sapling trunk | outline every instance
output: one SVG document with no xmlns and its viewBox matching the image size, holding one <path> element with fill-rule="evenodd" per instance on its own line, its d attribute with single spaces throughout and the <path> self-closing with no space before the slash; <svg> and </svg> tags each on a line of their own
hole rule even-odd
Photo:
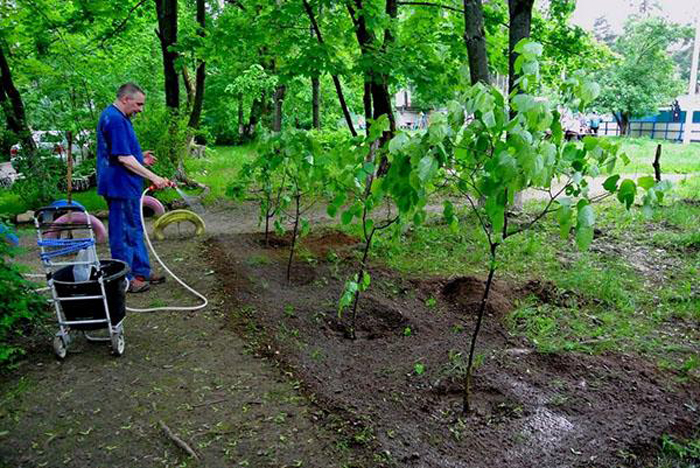
<svg viewBox="0 0 700 468">
<path fill-rule="evenodd" d="M 294 198 L 295 200 L 295 219 L 292 237 L 289 258 L 287 268 L 287 280 L 289 283 L 291 276 L 291 268 L 294 254 L 299 222 L 300 218 L 300 201 L 301 195 L 298 191 Z"/>
<path fill-rule="evenodd" d="M 476 325 L 472 336 L 469 355 L 468 363 L 463 382 L 464 387 L 463 400 L 463 412 L 468 414 L 471 410 L 470 404 L 471 382 L 472 371 L 475 349 L 476 341 L 479 333 L 486 308 L 492 283 L 496 268 L 496 252 L 499 244 L 495 243 L 491 243 L 490 248 L 490 264 L 488 277 L 485 286 L 484 292 L 480 306 Z"/>
<path fill-rule="evenodd" d="M 266 247 L 270 246 L 269 245 L 269 222 L 273 215 L 274 211 L 271 206 L 272 197 L 270 192 L 266 192 L 266 207 L 265 219 L 266 217 L 265 224 L 265 232 L 264 239 Z"/>
<path fill-rule="evenodd" d="M 350 338 L 355 341 L 356 337 L 356 322 L 357 310 L 360 293 L 360 289 L 359 285 L 362 283 L 364 274 L 365 272 L 367 259 L 373 236 L 377 228 L 373 228 L 370 232 L 366 239 L 363 255 L 357 276 L 358 288 L 355 294 L 351 317 Z"/>
</svg>

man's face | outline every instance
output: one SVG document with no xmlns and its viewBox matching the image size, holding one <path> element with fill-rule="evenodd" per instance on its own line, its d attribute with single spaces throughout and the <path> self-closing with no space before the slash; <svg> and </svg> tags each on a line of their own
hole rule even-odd
<svg viewBox="0 0 700 468">
<path fill-rule="evenodd" d="M 141 93 L 137 93 L 133 96 L 129 95 L 124 96 L 123 100 L 124 112 L 127 117 L 131 117 L 136 114 L 142 112 L 145 102 L 145 95 Z"/>
</svg>

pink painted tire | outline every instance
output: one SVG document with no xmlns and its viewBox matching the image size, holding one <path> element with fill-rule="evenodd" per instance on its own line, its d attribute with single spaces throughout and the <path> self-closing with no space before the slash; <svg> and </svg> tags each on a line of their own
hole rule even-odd
<svg viewBox="0 0 700 468">
<path fill-rule="evenodd" d="M 143 208 L 147 208 L 150 210 L 151 216 L 159 217 L 165 213 L 165 209 L 161 202 L 155 198 L 147 195 L 143 197 Z M 144 216 L 149 216 L 149 211 L 144 209 Z"/>
<path fill-rule="evenodd" d="M 103 243 L 106 241 L 107 237 L 106 229 L 104 225 L 99 219 L 92 215 L 89 215 L 90 221 L 95 237 L 97 243 Z M 73 222 L 74 223 L 87 223 L 86 214 L 87 213 L 79 212 L 65 214 L 56 219 L 53 223 L 54 225 Z M 60 231 L 47 231 L 44 236 L 46 238 L 56 238 L 60 236 Z"/>
</svg>

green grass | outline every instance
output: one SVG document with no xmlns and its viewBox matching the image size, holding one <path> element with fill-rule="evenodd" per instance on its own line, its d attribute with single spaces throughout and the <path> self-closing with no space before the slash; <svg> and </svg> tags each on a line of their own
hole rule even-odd
<svg viewBox="0 0 700 468">
<path fill-rule="evenodd" d="M 31 210 L 39 208 L 38 206 L 32 206 L 24 201 L 20 196 L 8 190 L 4 189 L 0 191 L 0 216 L 6 216 L 11 217 L 25 212 Z M 98 210 L 106 210 L 107 206 L 103 198 L 96 193 L 94 188 L 85 192 L 73 193 L 73 200 L 83 205 L 90 213 Z M 58 194 L 58 199 L 65 199 L 65 194 Z"/>
<path fill-rule="evenodd" d="M 602 233 L 587 252 L 579 252 L 572 239 L 561 239 L 554 221 L 547 218 L 531 230 L 509 239 L 499 248 L 497 280 L 508 282 L 514 288 L 534 279 L 552 284 L 561 299 L 552 303 L 545 303 L 534 297 L 523 297 L 506 321 L 511 332 L 526 336 L 543 352 L 574 350 L 593 353 L 608 350 L 618 350 L 648 354 L 680 372 L 697 374 L 699 366 L 691 358 L 696 352 L 694 331 L 700 324 L 700 242 L 697 223 L 700 218 L 700 204 L 685 202 L 693 193 L 696 201 L 700 196 L 697 187 L 700 177 L 688 179 L 687 185 L 677 187 L 664 207 L 657 209 L 651 218 L 645 218 L 639 209 L 626 210 L 618 203 L 608 202 L 597 207 L 597 227 Z M 474 216 L 466 213 L 458 233 L 441 224 L 426 225 L 414 228 L 403 234 L 402 242 L 390 242 L 387 235 L 380 236 L 373 253 L 394 269 L 412 276 L 435 276 L 448 277 L 466 275 L 487 276 L 487 242 Z M 526 212 L 533 213 L 540 205 L 537 201 L 526 205 Z"/>
<path fill-rule="evenodd" d="M 254 158 L 256 150 L 254 144 L 240 146 L 217 146 L 207 150 L 205 159 L 189 159 L 186 164 L 186 168 L 190 176 L 197 181 L 210 187 L 211 191 L 207 200 L 214 200 L 224 197 L 228 185 L 235 180 L 238 173 L 243 165 Z"/>
<path fill-rule="evenodd" d="M 675 173 L 679 174 L 690 173 L 700 173 L 700 143 L 693 143 L 686 145 L 664 140 L 652 140 L 648 138 L 630 138 L 608 137 L 613 138 L 621 143 L 621 148 L 630 158 L 630 164 L 619 170 L 625 173 L 653 173 L 653 164 L 658 143 L 662 145 L 662 153 L 660 161 L 662 174 Z"/>
<path fill-rule="evenodd" d="M 206 201 L 211 201 L 225 197 L 226 186 L 234 181 L 241 167 L 255 156 L 255 149 L 254 144 L 242 146 L 221 146 L 207 149 L 205 159 L 191 159 L 186 162 L 186 167 L 189 175 L 194 179 L 210 187 L 211 191 Z M 6 189 L 0 189 L 0 216 L 12 217 L 16 215 L 39 207 L 27 205 L 20 196 Z M 102 197 L 97 195 L 95 188 L 88 191 L 73 194 L 73 198 L 84 206 L 89 211 L 106 210 L 107 206 Z M 166 202 L 180 197 L 174 190 L 158 192 L 157 197 Z M 65 194 L 59 194 L 57 198 L 65 198 Z"/>
<path fill-rule="evenodd" d="M 698 468 L 700 465 L 700 434 L 696 433 L 694 437 L 684 440 L 679 440 L 666 435 L 662 437 L 661 444 L 661 451 L 657 466 L 659 468 Z"/>
</svg>

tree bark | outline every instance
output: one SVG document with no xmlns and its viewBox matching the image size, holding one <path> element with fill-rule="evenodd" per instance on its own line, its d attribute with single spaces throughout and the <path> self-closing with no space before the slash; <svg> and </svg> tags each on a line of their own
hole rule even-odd
<svg viewBox="0 0 700 468">
<path fill-rule="evenodd" d="M 660 160 L 662 153 L 662 145 L 658 144 L 656 149 L 655 158 L 652 164 L 655 174 L 655 179 L 657 182 L 661 182 L 662 174 L 661 176 L 661 171 Z"/>
<path fill-rule="evenodd" d="M 198 64 L 196 72 L 194 98 L 188 126 L 195 129 L 199 128 L 203 104 L 205 86 L 206 70 L 206 62 L 198 58 Z M 199 25 L 197 34 L 204 39 L 206 33 L 206 9 L 205 0 L 197 0 L 197 6 L 196 19 Z"/>
<path fill-rule="evenodd" d="M 369 80 L 369 93 L 372 99 L 372 118 L 376 120 L 382 115 L 386 114 L 390 124 L 389 130 L 383 133 L 380 139 L 380 146 L 393 137 L 396 127 L 388 87 L 389 75 L 380 71 L 370 69 L 367 73 L 365 79 L 365 93 L 364 98 L 365 114 L 368 114 L 367 84 Z M 394 42 L 394 38 L 389 27 L 384 30 L 384 41 L 378 46 L 375 34 L 368 28 L 365 20 L 364 13 L 357 15 L 364 10 L 362 0 L 354 0 L 354 7 L 349 0 L 346 4 L 353 23 L 360 50 L 363 55 L 368 56 L 374 51 L 379 50 L 384 53 L 389 44 Z M 398 8 L 396 0 L 386 0 L 386 6 L 385 10 L 388 16 L 395 19 L 398 13 Z M 383 158 L 378 175 L 382 174 L 386 166 Z M 367 121 L 368 132 L 370 125 Z"/>
<path fill-rule="evenodd" d="M 365 129 L 367 134 L 369 134 L 369 121 L 373 118 L 372 105 L 371 82 L 369 77 L 367 75 L 365 78 L 363 96 L 363 107 L 365 119 Z"/>
<path fill-rule="evenodd" d="M 344 96 L 340 80 L 336 74 L 331 75 L 341 108 L 347 124 L 350 131 L 353 136 L 357 136 L 357 134 Z M 324 44 L 323 38 L 319 27 L 312 9 L 307 0 L 302 0 L 306 12 L 312 25 L 314 31 L 319 44 Z"/>
<path fill-rule="evenodd" d="M 464 38 L 468 54 L 471 83 L 476 84 L 477 82 L 490 83 L 484 27 L 483 13 L 481 0 L 464 0 L 464 7 L 465 29 Z"/>
<path fill-rule="evenodd" d="M 0 105 L 3 109 L 6 118 L 8 129 L 18 137 L 22 144 L 23 148 L 32 153 L 36 150 L 36 145 L 31 135 L 31 132 L 27 123 L 24 105 L 19 92 L 15 86 L 13 81 L 12 76 L 2 43 L 0 41 Z"/>
<path fill-rule="evenodd" d="M 181 74 L 186 93 L 187 101 L 187 108 L 191 109 L 194 101 L 194 96 L 195 92 L 189 73 L 187 66 L 183 66 Z"/>
<path fill-rule="evenodd" d="M 177 27 L 178 23 L 177 19 L 178 7 L 177 0 L 155 0 L 158 22 L 158 27 L 157 34 L 160 41 L 163 59 L 165 90 L 166 106 L 172 110 L 177 110 L 179 107 L 179 87 L 178 74 L 175 67 L 175 62 L 178 57 L 178 53 L 169 49 L 177 43 Z"/>
<path fill-rule="evenodd" d="M 311 77 L 312 91 L 312 124 L 313 128 L 317 129 L 321 129 L 320 116 L 320 81 L 319 77 Z"/>
<path fill-rule="evenodd" d="M 286 85 L 279 85 L 275 91 L 274 97 L 274 101 L 275 109 L 274 107 L 273 127 L 273 131 L 278 132 L 282 131 L 283 115 L 283 104 L 286 92 Z"/>
<path fill-rule="evenodd" d="M 510 21 L 509 34 L 509 94 L 514 89 L 516 81 L 518 77 L 514 66 L 517 55 L 514 51 L 515 45 L 521 40 L 530 36 L 532 12 L 534 0 L 508 0 Z"/>
<path fill-rule="evenodd" d="M 239 94 L 237 98 L 238 100 L 237 116 L 238 118 L 238 134 L 240 138 L 244 133 L 244 123 L 243 100 L 243 95 Z"/>
<path fill-rule="evenodd" d="M 249 118 L 248 123 L 244 125 L 243 132 L 243 138 L 247 140 L 251 140 L 255 137 L 257 125 L 265 111 L 264 107 L 264 101 L 266 98 L 264 95 L 260 97 L 255 99 L 252 104 Z"/>
</svg>

